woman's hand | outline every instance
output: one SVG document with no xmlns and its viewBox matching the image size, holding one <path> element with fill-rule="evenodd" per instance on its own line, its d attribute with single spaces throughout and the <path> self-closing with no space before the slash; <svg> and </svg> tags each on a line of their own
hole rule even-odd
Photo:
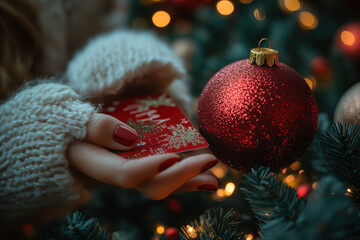
<svg viewBox="0 0 360 240">
<path fill-rule="evenodd" d="M 84 141 L 72 144 L 69 148 L 69 160 L 72 167 L 94 179 L 101 182 L 126 188 L 134 188 L 152 199 L 157 200 L 164 198 L 170 194 L 179 192 L 199 190 L 216 191 L 218 186 L 218 181 L 212 173 L 208 169 L 212 167 L 218 162 L 214 156 L 210 154 L 202 154 L 181 159 L 178 154 L 167 154 L 150 156 L 138 159 L 127 160 L 107 150 L 107 149 L 120 150 L 128 150 L 136 146 L 138 135 L 134 130 L 124 123 L 111 116 L 95 112 L 87 126 L 87 134 Z"/>
</svg>

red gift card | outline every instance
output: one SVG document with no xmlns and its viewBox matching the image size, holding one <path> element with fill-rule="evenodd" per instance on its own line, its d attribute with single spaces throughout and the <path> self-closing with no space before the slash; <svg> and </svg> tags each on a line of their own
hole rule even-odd
<svg viewBox="0 0 360 240">
<path fill-rule="evenodd" d="M 111 104 L 103 106 L 103 113 L 110 115 L 127 124 L 137 131 L 139 135 L 139 139 L 135 148 L 128 151 L 115 151 L 120 156 L 131 159 L 134 158 L 139 158 L 151 155 L 170 153 L 176 153 L 209 147 L 205 140 L 181 111 L 169 95 L 163 93 L 116 101 Z"/>
</svg>

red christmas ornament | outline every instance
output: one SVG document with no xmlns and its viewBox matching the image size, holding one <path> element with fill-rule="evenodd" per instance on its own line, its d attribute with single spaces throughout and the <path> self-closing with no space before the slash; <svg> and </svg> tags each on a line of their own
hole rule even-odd
<svg viewBox="0 0 360 240">
<path fill-rule="evenodd" d="M 273 172 L 284 168 L 301 156 L 308 148 L 315 134 L 317 125 L 317 107 L 311 91 L 305 81 L 297 72 L 287 65 L 278 62 L 278 51 L 260 47 L 261 40 L 258 47 L 251 50 L 249 59 L 237 61 L 223 68 L 210 79 L 200 96 L 197 115 L 200 132 L 208 142 L 212 151 L 217 158 L 229 166 L 238 170 L 247 171 L 258 165 L 269 166 Z"/>
<path fill-rule="evenodd" d="M 306 198 L 309 194 L 311 192 L 312 188 L 309 184 L 302 184 L 304 185 L 300 185 L 297 189 L 297 192 L 298 198 Z"/>
<path fill-rule="evenodd" d="M 179 232 L 176 228 L 172 227 L 170 227 L 166 229 L 165 234 L 167 238 L 167 240 L 179 240 Z"/>
<path fill-rule="evenodd" d="M 352 22 L 345 25 L 339 29 L 335 37 L 335 44 L 340 51 L 347 56 L 351 58 L 360 58 L 360 22 Z"/>
</svg>

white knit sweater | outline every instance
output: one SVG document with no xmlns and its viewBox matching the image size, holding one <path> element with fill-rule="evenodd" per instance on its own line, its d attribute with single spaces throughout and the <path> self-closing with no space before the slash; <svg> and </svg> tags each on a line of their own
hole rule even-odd
<svg viewBox="0 0 360 240">
<path fill-rule="evenodd" d="M 90 41 L 68 64 L 67 70 L 62 75 L 66 83 L 62 84 L 55 78 L 31 87 L 25 87 L 12 97 L 0 105 L 0 219 L 15 218 L 33 213 L 37 209 L 50 205 L 64 206 L 70 204 L 78 198 L 81 184 L 70 172 L 66 156 L 67 147 L 72 143 L 83 139 L 86 134 L 86 125 L 92 115 L 97 110 L 85 100 L 101 99 L 110 95 L 117 96 L 126 95 L 129 91 L 144 92 L 155 92 L 164 88 L 185 106 L 189 103 L 190 99 L 184 79 L 185 70 L 181 61 L 172 51 L 169 47 L 152 34 L 127 31 L 117 31 L 99 36 Z M 51 65 L 45 72 L 62 72 L 61 64 L 57 67 L 51 64 L 52 55 L 47 65 Z M 51 0 L 36 0 L 50 5 Z M 57 0 L 53 4 L 61 2 Z"/>
</svg>

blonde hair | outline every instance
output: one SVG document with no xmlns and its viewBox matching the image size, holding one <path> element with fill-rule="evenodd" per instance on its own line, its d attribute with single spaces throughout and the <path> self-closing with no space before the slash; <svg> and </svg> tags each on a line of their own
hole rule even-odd
<svg viewBox="0 0 360 240">
<path fill-rule="evenodd" d="M 13 91 L 23 83 L 25 79 L 32 77 L 34 73 L 36 60 L 40 55 L 40 30 L 38 26 L 36 6 L 28 0 L 1 0 L 0 3 L 0 99 L 6 98 Z"/>
</svg>

